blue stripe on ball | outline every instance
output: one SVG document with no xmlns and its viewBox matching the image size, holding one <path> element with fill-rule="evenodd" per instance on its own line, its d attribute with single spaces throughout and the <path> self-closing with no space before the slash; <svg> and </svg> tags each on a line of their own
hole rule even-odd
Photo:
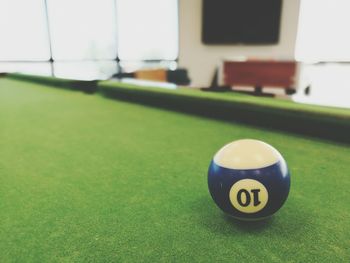
<svg viewBox="0 0 350 263">
<path fill-rule="evenodd" d="M 286 162 L 282 159 L 274 164 L 263 168 L 255 169 L 231 169 L 222 167 L 218 165 L 213 161 L 211 162 L 208 173 L 208 182 L 209 190 L 214 201 L 223 211 L 235 217 L 243 219 L 255 219 L 267 217 L 276 212 L 283 204 L 287 199 L 290 187 L 290 177 Z M 269 195 L 269 199 L 266 205 L 262 210 L 252 214 L 243 213 L 234 208 L 229 199 L 229 193 L 232 185 L 243 179 L 250 179 L 257 180 L 265 186 Z"/>
</svg>

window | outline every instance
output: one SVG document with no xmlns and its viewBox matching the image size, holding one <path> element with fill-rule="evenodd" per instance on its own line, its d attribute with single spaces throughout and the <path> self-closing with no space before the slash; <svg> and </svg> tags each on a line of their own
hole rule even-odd
<svg viewBox="0 0 350 263">
<path fill-rule="evenodd" d="M 348 14 L 350 7 L 350 1 L 346 0 L 301 0 L 300 10 L 299 23 L 295 55 L 298 61 L 305 62 L 300 68 L 298 93 L 292 98 L 296 101 L 307 103 L 350 108 L 350 95 L 349 88 L 350 82 L 349 77 L 350 71 L 350 67 L 348 63 L 330 63 L 333 62 L 350 61 L 350 36 L 348 33 L 348 27 L 350 24 L 350 17 Z M 323 63 L 313 64 L 313 62 L 327 62 Z"/>
<path fill-rule="evenodd" d="M 1 32 L 0 51 L 0 71 L 7 72 L 20 72 L 47 75 L 53 73 L 57 77 L 84 79 L 104 79 L 110 77 L 122 66 L 127 70 L 143 67 L 156 67 L 175 68 L 178 54 L 178 0 L 46 0 L 0 0 L 0 28 Z M 149 59 L 153 63 L 148 63 Z"/>
<path fill-rule="evenodd" d="M 48 60 L 50 56 L 46 23 L 44 1 L 40 0 L 0 0 L 0 30 L 1 34 L 0 47 L 0 61 L 33 61 Z"/>
<path fill-rule="evenodd" d="M 178 55 L 178 0 L 117 0 L 118 36 L 118 52 L 120 60 L 176 60 Z"/>
<path fill-rule="evenodd" d="M 53 56 L 53 60 L 67 60 L 102 59 L 115 59 L 117 55 L 116 44 L 116 30 L 115 7 L 114 0 L 62 0 L 48 0 L 48 10 Z"/>
<path fill-rule="evenodd" d="M 51 66 L 49 62 L 1 62 L 0 60 L 0 72 L 9 72 L 13 73 L 14 72 L 18 72 L 37 75 L 51 76 L 52 74 L 51 70 Z"/>
<path fill-rule="evenodd" d="M 350 0 L 302 0 L 300 8 L 299 25 L 296 50 L 296 59 L 300 61 L 317 61 L 350 61 L 350 34 L 348 33 L 350 22 L 349 10 L 350 10 Z"/>
</svg>

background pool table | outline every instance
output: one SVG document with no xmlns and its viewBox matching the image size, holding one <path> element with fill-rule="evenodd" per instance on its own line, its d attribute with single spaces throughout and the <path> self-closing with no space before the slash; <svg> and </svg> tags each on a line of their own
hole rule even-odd
<svg viewBox="0 0 350 263">
<path fill-rule="evenodd" d="M 349 174 L 350 150 L 347 144 L 230 122 L 215 120 L 153 107 L 109 99 L 98 94 L 92 95 L 53 88 L 49 86 L 5 78 L 0 78 L 0 262 L 9 262 L 179 262 L 349 262 L 350 258 L 350 206 L 349 197 L 350 181 Z M 273 217 L 262 222 L 241 223 L 226 216 L 216 207 L 207 190 L 207 170 L 210 160 L 218 149 L 226 143 L 241 138 L 254 138 L 263 140 L 278 148 L 287 161 L 292 175 L 292 183 L 290 195 L 284 207 Z"/>
</svg>

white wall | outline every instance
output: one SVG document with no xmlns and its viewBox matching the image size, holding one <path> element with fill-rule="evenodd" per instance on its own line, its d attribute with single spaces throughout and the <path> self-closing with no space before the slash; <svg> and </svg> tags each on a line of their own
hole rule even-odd
<svg viewBox="0 0 350 263">
<path fill-rule="evenodd" d="M 201 40 L 202 18 L 202 0 L 179 0 L 180 4 L 179 9 L 180 33 L 180 44 L 179 65 L 188 69 L 192 81 L 192 85 L 199 86 L 208 86 L 212 78 L 215 68 L 223 58 L 232 58 L 241 56 L 259 58 L 288 59 L 294 59 L 294 55 L 296 39 L 298 21 L 300 0 L 283 0 L 282 18 L 281 23 L 280 39 L 279 44 L 274 45 L 256 46 L 230 45 L 223 46 L 215 45 L 204 45 Z"/>
</svg>

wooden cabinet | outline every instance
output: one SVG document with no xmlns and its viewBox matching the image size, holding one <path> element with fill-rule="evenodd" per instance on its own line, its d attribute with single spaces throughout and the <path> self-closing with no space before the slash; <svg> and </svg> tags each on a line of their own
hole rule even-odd
<svg viewBox="0 0 350 263">
<path fill-rule="evenodd" d="M 290 90 L 295 90 L 295 84 L 297 63 L 294 61 L 259 61 L 250 60 L 246 61 L 224 61 L 222 71 L 222 80 L 224 86 L 252 86 L 261 91 L 262 87 L 271 87 L 282 88 Z"/>
</svg>

